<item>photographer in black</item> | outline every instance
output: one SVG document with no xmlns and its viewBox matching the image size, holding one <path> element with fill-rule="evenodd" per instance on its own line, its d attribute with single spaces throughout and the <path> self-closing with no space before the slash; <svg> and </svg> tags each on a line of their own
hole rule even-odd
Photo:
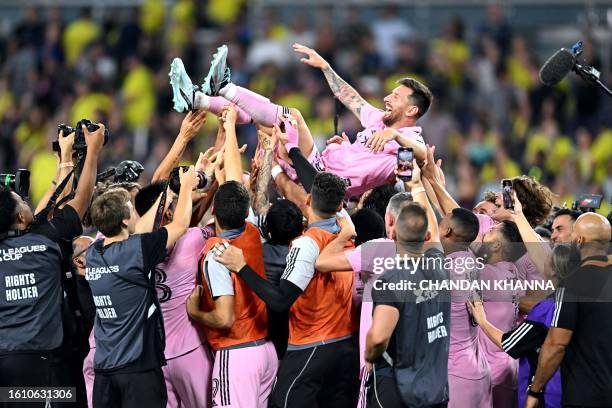
<svg viewBox="0 0 612 408">
<path fill-rule="evenodd" d="M 74 197 L 62 208 L 56 208 L 50 218 L 46 210 L 35 220 L 32 210 L 24 198 L 6 188 L 0 191 L 0 387 L 41 387 L 51 385 L 50 359 L 63 341 L 61 312 L 62 298 L 62 254 L 59 243 L 72 240 L 82 232 L 81 220 L 90 202 L 96 177 L 98 158 L 103 144 L 105 127 L 101 123 L 96 131 L 91 132 L 84 126 L 82 130 L 87 145 L 86 156 Z M 60 165 L 60 169 L 72 166 L 71 162 Z M 25 404 L 20 406 L 40 406 L 40 404 Z M 11 408 L 21 405 L 10 403 Z"/>
</svg>

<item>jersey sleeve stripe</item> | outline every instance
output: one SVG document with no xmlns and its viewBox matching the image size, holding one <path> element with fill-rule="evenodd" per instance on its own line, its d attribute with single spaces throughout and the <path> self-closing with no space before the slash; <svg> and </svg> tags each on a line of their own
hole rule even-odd
<svg viewBox="0 0 612 408">
<path fill-rule="evenodd" d="M 502 344 L 502 348 L 507 352 L 511 350 L 520 341 L 529 333 L 534 326 L 528 323 L 523 324 L 524 327 L 519 330 L 506 340 L 506 342 Z"/>
<path fill-rule="evenodd" d="M 287 265 L 281 279 L 288 279 L 288 278 L 293 271 L 295 266 L 295 262 L 300 251 L 300 248 L 296 247 L 292 248 L 287 258 L 288 260 Z"/>
<path fill-rule="evenodd" d="M 565 288 L 561 287 L 562 288 L 558 288 L 556 295 L 555 307 L 555 311 L 553 315 L 553 318 L 550 326 L 557 327 L 559 317 L 563 301 L 564 294 Z"/>
</svg>

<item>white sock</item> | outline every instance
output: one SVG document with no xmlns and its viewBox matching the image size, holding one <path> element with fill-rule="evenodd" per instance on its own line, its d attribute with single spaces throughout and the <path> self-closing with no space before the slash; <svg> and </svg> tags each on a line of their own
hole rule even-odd
<svg viewBox="0 0 612 408">
<path fill-rule="evenodd" d="M 208 109 L 210 105 L 210 97 L 202 92 L 198 91 L 196 91 L 194 98 L 194 108 L 197 109 Z"/>
<path fill-rule="evenodd" d="M 219 95 L 223 96 L 226 99 L 231 101 L 235 96 L 237 92 L 237 86 L 234 84 L 230 82 L 225 86 L 221 89 L 219 91 Z"/>
</svg>

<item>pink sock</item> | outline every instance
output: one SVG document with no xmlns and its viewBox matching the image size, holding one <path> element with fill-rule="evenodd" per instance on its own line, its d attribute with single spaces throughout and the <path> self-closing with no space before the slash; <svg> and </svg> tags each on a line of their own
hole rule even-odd
<svg viewBox="0 0 612 408">
<path fill-rule="evenodd" d="M 231 83 L 220 90 L 220 94 L 225 98 L 232 101 L 246 112 L 250 114 L 254 121 L 268 127 L 278 123 L 282 114 L 288 114 L 289 109 L 278 105 L 274 104 L 268 99 L 247 89 L 231 84 Z"/>
<path fill-rule="evenodd" d="M 223 97 L 219 96 L 215 96 L 211 97 L 204 94 L 200 92 L 196 92 L 195 103 L 196 108 L 200 109 L 204 109 L 212 113 L 217 114 L 221 112 L 222 108 L 232 103 Z M 238 116 L 237 120 L 237 124 L 249 124 L 253 122 L 253 118 L 238 106 L 236 106 Z"/>
</svg>

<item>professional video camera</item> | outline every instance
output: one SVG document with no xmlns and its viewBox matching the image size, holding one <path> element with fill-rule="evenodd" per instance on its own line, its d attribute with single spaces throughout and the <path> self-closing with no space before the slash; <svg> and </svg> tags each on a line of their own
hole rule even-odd
<svg viewBox="0 0 612 408">
<path fill-rule="evenodd" d="M 572 204 L 572 210 L 577 210 L 583 212 L 596 212 L 596 210 L 600 208 L 602 199 L 603 197 L 600 195 L 587 194 L 583 194 L 577 197 L 579 198 Z"/>
<path fill-rule="evenodd" d="M 73 149 L 74 154 L 77 154 L 86 152 L 87 146 L 85 136 L 82 127 L 84 124 L 89 132 L 94 132 L 99 129 L 99 126 L 87 119 L 83 119 L 78 122 L 74 128 L 65 124 L 58 125 L 58 132 L 63 131 L 63 137 L 67 137 L 74 132 L 75 134 Z M 109 132 L 108 128 L 105 128 L 104 135 L 104 144 L 105 146 L 109 138 Z M 60 149 L 58 141 L 54 141 L 52 145 L 53 151 L 59 151 Z"/>
<path fill-rule="evenodd" d="M 184 172 L 190 168 L 187 166 L 180 166 L 182 167 L 177 167 L 172 170 L 170 174 L 169 181 L 169 187 L 174 193 L 179 194 L 180 188 L 180 184 L 179 169 L 182 168 Z M 206 176 L 204 172 L 200 171 L 196 171 L 199 179 L 198 186 L 197 184 L 196 189 L 201 189 L 207 186 L 208 181 Z"/>
<path fill-rule="evenodd" d="M 144 170 L 144 168 L 139 162 L 131 160 L 126 160 L 121 162 L 115 167 L 111 167 L 107 170 L 97 175 L 97 182 L 100 182 L 110 177 L 114 176 L 113 182 L 136 182 L 141 174 Z"/>
<path fill-rule="evenodd" d="M 30 178 L 30 171 L 26 169 L 18 169 L 15 174 L 0 174 L 0 186 L 8 187 L 15 192 L 20 196 L 25 199 L 29 196 Z"/>
</svg>

